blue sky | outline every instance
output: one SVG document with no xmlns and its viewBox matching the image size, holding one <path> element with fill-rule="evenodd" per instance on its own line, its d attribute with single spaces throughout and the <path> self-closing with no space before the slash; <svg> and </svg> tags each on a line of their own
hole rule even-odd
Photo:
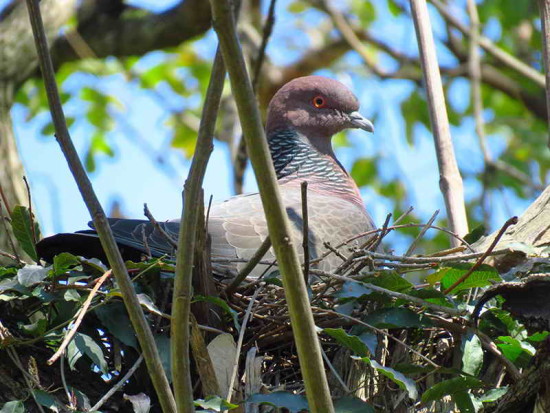
<svg viewBox="0 0 550 413">
<path fill-rule="evenodd" d="M 181 212 L 181 189 L 191 162 L 178 150 L 166 147 L 171 131 L 166 124 L 167 114 L 150 93 L 116 75 L 100 80 L 89 75 L 75 74 L 64 85 L 65 90 L 77 90 L 85 84 L 113 94 L 122 104 L 115 117 L 124 118 L 108 136 L 116 154 L 114 158 L 99 157 L 97 170 L 91 174 L 93 185 L 104 208 L 108 209 L 114 200 L 120 201 L 126 216 L 134 218 L 142 218 L 143 203 L 147 203 L 157 219 L 161 220 L 179 217 Z M 364 70 L 350 72 L 345 62 L 358 62 L 356 55 L 347 54 L 341 70 L 319 72 L 343 81 L 353 88 L 361 103 L 361 113 L 375 119 L 376 133 L 372 135 L 359 131 L 349 131 L 351 146 L 338 148 L 337 155 L 348 170 L 358 156 L 381 155 L 381 174 L 385 181 L 399 179 L 410 191 L 409 201 L 421 218 L 426 219 L 437 209 L 445 210 L 438 186 L 439 179 L 431 134 L 425 127 L 418 125 L 415 130 L 415 146 L 408 145 L 404 137 L 405 129 L 399 103 L 411 93 L 413 86 L 407 81 L 379 81 Z M 49 113 L 42 113 L 30 121 L 26 121 L 26 108 L 16 104 L 12 112 L 19 149 L 31 184 L 34 203 L 44 234 L 84 229 L 89 216 L 59 148 L 53 137 L 45 137 L 39 132 L 49 119 Z M 303 49 L 301 29 L 296 27 L 295 19 L 285 18 L 288 1 L 280 0 L 278 4 L 278 16 L 267 52 L 271 59 L 281 65 L 292 61 Z M 222 200 L 232 195 L 232 185 L 228 145 L 216 141 L 204 183 L 205 196 L 213 195 L 215 200 Z M 411 54 L 416 54 L 416 42 L 412 22 L 381 13 L 371 29 L 386 41 Z M 466 119 L 461 126 L 452 130 L 458 161 L 462 170 L 471 174 L 483 168 L 472 119 Z M 368 209 L 379 225 L 393 205 L 365 186 L 362 193 Z M 161 171 L 134 141 L 137 134 L 156 151 L 164 151 L 175 172 L 171 177 Z M 467 80 L 455 80 L 449 92 L 449 103 L 458 109 L 466 107 L 470 98 Z M 71 129 L 71 135 L 82 157 L 87 147 L 92 130 L 85 120 L 77 120 Z M 508 212 L 496 201 L 492 227 L 499 226 L 508 213 L 520 213 L 529 202 L 515 200 L 508 204 Z M 212 57 L 216 37 L 211 33 L 195 44 L 203 56 Z M 67 116 L 82 116 L 82 101 L 75 99 L 64 106 Z M 133 3 L 161 10 L 176 1 L 135 0 Z M 480 185 L 471 179 L 465 184 L 466 199 L 479 196 Z M 303 15 L 301 26 L 316 26 L 319 18 L 318 11 Z M 503 150 L 504 138 L 496 136 L 488 140 L 494 154 Z M 144 68 L 162 59 L 162 54 L 152 53 L 138 64 Z M 166 94 L 167 104 L 177 108 L 185 107 L 186 102 Z M 247 192 L 257 188 L 249 168 L 245 188 Z M 449 62 L 452 57 L 443 48 L 437 48 L 441 63 Z M 498 26 L 486 28 L 486 35 L 498 34 Z M 441 27 L 439 19 L 434 17 L 434 31 Z M 391 70 L 391 63 L 382 60 L 381 64 Z M 0 0 L 1 8 L 5 0 Z"/>
</svg>

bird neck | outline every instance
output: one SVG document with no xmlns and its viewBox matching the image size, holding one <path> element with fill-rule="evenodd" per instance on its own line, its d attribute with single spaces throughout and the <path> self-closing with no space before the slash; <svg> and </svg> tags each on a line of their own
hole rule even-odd
<svg viewBox="0 0 550 413">
<path fill-rule="evenodd" d="M 291 129 L 276 129 L 268 132 L 268 142 L 279 183 L 283 183 L 293 180 L 306 181 L 315 187 L 345 193 L 360 200 L 359 191 L 353 180 L 335 156 L 328 139 L 320 139 L 314 140 L 306 138 L 303 134 Z"/>
</svg>

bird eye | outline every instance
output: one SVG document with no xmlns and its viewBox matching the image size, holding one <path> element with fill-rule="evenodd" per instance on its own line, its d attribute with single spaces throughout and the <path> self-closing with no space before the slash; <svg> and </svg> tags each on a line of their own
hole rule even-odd
<svg viewBox="0 0 550 413">
<path fill-rule="evenodd" d="M 326 101 L 324 97 L 320 96 L 315 96 L 312 101 L 313 105 L 317 108 L 324 108 L 326 105 Z"/>
</svg>

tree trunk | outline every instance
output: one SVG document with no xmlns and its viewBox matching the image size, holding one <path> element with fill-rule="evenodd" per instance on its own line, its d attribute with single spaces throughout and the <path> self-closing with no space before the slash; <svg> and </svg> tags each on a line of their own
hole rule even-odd
<svg viewBox="0 0 550 413">
<path fill-rule="evenodd" d="M 23 179 L 24 171 L 17 149 L 10 113 L 16 88 L 37 69 L 37 57 L 28 15 L 24 1 L 14 1 L 7 6 L 0 15 L 0 163 L 0 187 L 3 193 L 2 212 L 7 215 L 6 206 L 11 209 L 16 205 L 27 205 L 27 200 L 26 190 Z M 75 12 L 76 0 L 42 0 L 41 5 L 46 33 L 50 42 L 58 34 L 60 29 Z M 0 250 L 13 253 L 4 226 L 0 224 Z M 17 251 L 23 257 L 22 251 Z"/>
</svg>

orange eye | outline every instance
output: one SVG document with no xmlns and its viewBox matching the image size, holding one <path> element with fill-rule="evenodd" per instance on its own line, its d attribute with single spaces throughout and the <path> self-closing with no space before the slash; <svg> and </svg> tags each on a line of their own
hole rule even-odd
<svg viewBox="0 0 550 413">
<path fill-rule="evenodd" d="M 324 108 L 326 105 L 326 101 L 324 97 L 320 96 L 315 96 L 312 101 L 313 105 L 317 108 Z"/>
</svg>

